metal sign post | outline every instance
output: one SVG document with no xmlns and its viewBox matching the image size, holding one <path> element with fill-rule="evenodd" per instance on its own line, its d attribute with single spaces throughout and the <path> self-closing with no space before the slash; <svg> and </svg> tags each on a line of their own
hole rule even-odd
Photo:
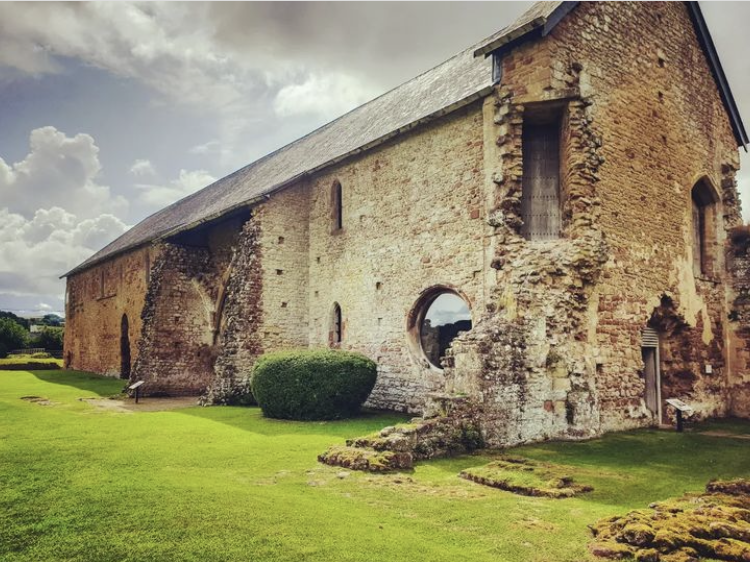
<svg viewBox="0 0 750 562">
<path fill-rule="evenodd" d="M 135 401 L 136 405 L 139 402 L 140 388 L 144 383 L 145 382 L 141 380 L 134 383 L 128 387 L 128 390 L 134 391 Z"/>
<path fill-rule="evenodd" d="M 689 416 L 694 413 L 694 409 L 690 406 L 684 402 L 678 399 L 667 399 L 666 403 L 674 408 L 676 413 L 676 428 L 677 432 L 683 432 L 683 413 L 685 416 Z"/>
</svg>

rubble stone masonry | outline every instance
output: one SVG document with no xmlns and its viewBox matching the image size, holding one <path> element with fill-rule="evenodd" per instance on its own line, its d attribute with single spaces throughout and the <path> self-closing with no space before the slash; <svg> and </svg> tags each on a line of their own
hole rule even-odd
<svg viewBox="0 0 750 562">
<path fill-rule="evenodd" d="M 66 361 L 72 367 L 113 374 L 120 373 L 121 315 L 129 316 L 134 378 L 147 380 L 148 392 L 199 393 L 210 387 L 216 396 L 247 379 L 256 358 L 263 352 L 286 348 L 333 346 L 361 352 L 378 362 L 379 375 L 369 405 L 411 412 L 445 411 L 449 404 L 468 404 L 479 419 L 484 442 L 495 447 L 548 438 L 587 438 L 604 432 L 668 422 L 673 413 L 664 400 L 678 397 L 694 407 L 698 417 L 750 414 L 750 316 L 748 238 L 742 231 L 735 176 L 739 165 L 736 139 L 684 3 L 582 2 L 547 35 L 506 48 L 501 55 L 502 79 L 489 96 L 290 185 L 239 214 L 111 259 L 69 278 Z M 524 127 L 553 115 L 559 120 L 561 232 L 557 239 L 527 240 L 523 234 Z M 455 340 L 442 370 L 430 365 L 418 345 L 418 306 L 441 288 L 458 293 L 469 303 L 475 327 Z M 647 327 L 659 334 L 661 417 L 647 408 L 641 334 Z M 703 258 L 695 249 L 694 186 L 705 204 Z M 336 341 L 334 308 L 341 309 L 341 343 Z M 341 184 L 342 228 L 338 228 L 336 184 Z"/>
</svg>

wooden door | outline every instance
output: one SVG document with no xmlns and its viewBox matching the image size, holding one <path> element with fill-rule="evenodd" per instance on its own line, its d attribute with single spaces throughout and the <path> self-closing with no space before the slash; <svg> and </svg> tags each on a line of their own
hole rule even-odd
<svg viewBox="0 0 750 562">
<path fill-rule="evenodd" d="M 647 327 L 642 334 L 642 357 L 644 364 L 644 381 L 645 385 L 644 394 L 644 399 L 647 407 L 654 416 L 656 420 L 660 422 L 661 410 L 660 368 L 659 361 L 659 334 L 652 328 Z"/>
<path fill-rule="evenodd" d="M 525 124 L 523 132 L 523 170 L 521 212 L 523 221 L 522 234 L 528 240 L 549 240 L 559 238 L 561 230 L 561 215 L 559 191 L 560 133 L 558 123 L 541 125 Z"/>
<path fill-rule="evenodd" d="M 658 366 L 656 360 L 656 348 L 652 347 L 642 347 L 642 355 L 645 367 L 644 371 L 645 385 L 645 400 L 647 408 L 656 416 L 658 413 Z"/>
</svg>

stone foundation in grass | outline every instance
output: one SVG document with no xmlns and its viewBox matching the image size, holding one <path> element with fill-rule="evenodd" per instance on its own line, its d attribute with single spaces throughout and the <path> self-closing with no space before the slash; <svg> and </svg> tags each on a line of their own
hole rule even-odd
<svg viewBox="0 0 750 562">
<path fill-rule="evenodd" d="M 441 416 L 428 419 L 418 418 L 411 423 L 387 427 L 373 434 L 347 440 L 346 446 L 335 446 L 319 456 L 318 460 L 326 464 L 357 470 L 376 472 L 411 469 L 415 461 L 466 453 L 482 447 L 483 441 L 475 421 L 469 416 Z"/>
<path fill-rule="evenodd" d="M 594 490 L 591 486 L 578 484 L 570 474 L 571 468 L 552 464 L 538 462 L 527 459 L 515 457 L 505 457 L 483 466 L 466 469 L 460 473 L 461 477 L 483 485 L 489 486 L 521 495 L 554 498 L 566 498 Z"/>
<path fill-rule="evenodd" d="M 686 494 L 682 497 L 651 504 L 648 509 L 633 511 L 624 516 L 615 516 L 601 520 L 591 527 L 596 541 L 590 547 L 595 556 L 612 559 L 634 559 L 640 562 L 690 562 L 708 559 L 742 562 L 750 562 L 750 480 L 735 480 L 726 482 L 715 481 L 708 484 L 705 493 Z"/>
</svg>

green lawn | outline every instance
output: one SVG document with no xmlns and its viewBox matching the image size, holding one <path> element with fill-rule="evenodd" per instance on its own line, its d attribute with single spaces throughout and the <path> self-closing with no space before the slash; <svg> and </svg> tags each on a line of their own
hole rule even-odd
<svg viewBox="0 0 750 562">
<path fill-rule="evenodd" d="M 574 466 L 577 481 L 595 486 L 594 493 L 563 500 L 523 497 L 474 484 L 456 476 L 462 469 L 490 462 L 494 455 L 486 454 L 420 463 L 413 474 L 381 475 L 354 473 L 319 465 L 314 458 L 328 446 L 404 419 L 395 415 L 371 415 L 347 422 L 305 423 L 265 420 L 256 409 L 220 407 L 132 413 L 101 410 L 77 398 L 112 395 L 122 390 L 122 381 L 67 371 L 0 372 L 0 561 L 29 561 L 222 560 L 283 561 L 577 561 L 589 559 L 587 525 L 604 516 L 622 513 L 691 490 L 700 490 L 710 478 L 750 477 L 750 441 L 729 437 L 708 437 L 693 433 L 641 431 L 615 435 L 587 443 L 552 443 L 514 449 L 513 454 Z M 713 423 L 704 427 L 749 436 L 750 422 Z M 19 399 L 24 396 L 42 396 L 52 403 L 47 405 Z"/>
</svg>

